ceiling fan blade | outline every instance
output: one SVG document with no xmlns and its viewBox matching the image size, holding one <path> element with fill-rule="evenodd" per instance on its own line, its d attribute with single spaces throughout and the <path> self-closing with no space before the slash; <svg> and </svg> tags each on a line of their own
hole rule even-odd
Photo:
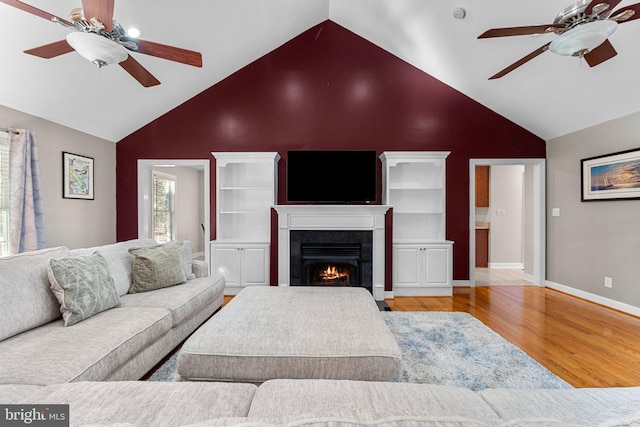
<svg viewBox="0 0 640 427">
<path fill-rule="evenodd" d="M 160 84 L 160 81 L 155 78 L 152 74 L 130 55 L 128 57 L 125 61 L 118 63 L 124 69 L 141 84 L 145 87 L 150 87 L 155 86 Z"/>
<path fill-rule="evenodd" d="M 66 40 L 61 40 L 59 41 L 44 45 L 24 51 L 25 53 L 46 59 L 50 59 L 67 53 L 73 52 L 74 49 L 68 44 Z"/>
<path fill-rule="evenodd" d="M 59 21 L 71 26 L 74 24 L 66 20 L 49 13 L 37 8 L 30 5 L 17 0 L 0 0 L 0 3 L 4 3 L 26 12 L 32 14 L 50 21 Z"/>
<path fill-rule="evenodd" d="M 622 0 L 592 0 L 587 6 L 584 11 L 585 15 L 591 15 L 594 11 L 598 14 L 608 10 L 611 10 L 617 6 Z"/>
<path fill-rule="evenodd" d="M 143 40 L 126 37 L 122 37 L 120 41 L 130 41 L 136 43 L 138 46 L 137 52 L 189 65 L 197 67 L 202 67 L 202 58 L 201 53 L 184 49 Z"/>
<path fill-rule="evenodd" d="M 593 67 L 612 58 L 618 54 L 608 39 L 599 46 L 583 56 L 589 66 Z"/>
<path fill-rule="evenodd" d="M 550 43 L 549 42 L 521 59 L 489 78 L 489 80 L 500 78 L 531 60 L 548 50 Z"/>
<path fill-rule="evenodd" d="M 111 32 L 113 28 L 114 0 L 82 0 L 83 14 L 87 20 L 94 18 L 99 21 L 104 25 L 107 32 Z"/>
<path fill-rule="evenodd" d="M 611 15 L 609 19 L 617 21 L 618 23 L 622 23 L 631 21 L 640 18 L 640 2 L 632 5 L 624 7 L 615 11 Z"/>
<path fill-rule="evenodd" d="M 486 38 L 501 37 L 510 36 L 525 35 L 540 34 L 552 32 L 557 28 L 565 28 L 565 24 L 549 24 L 545 25 L 540 25 L 517 27 L 511 27 L 490 29 L 478 36 L 479 39 Z"/>
</svg>

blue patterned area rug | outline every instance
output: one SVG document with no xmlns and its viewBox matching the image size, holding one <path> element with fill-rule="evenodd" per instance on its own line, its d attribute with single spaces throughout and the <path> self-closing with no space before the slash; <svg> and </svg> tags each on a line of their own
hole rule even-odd
<svg viewBox="0 0 640 427">
<path fill-rule="evenodd" d="M 572 387 L 514 345 L 510 343 L 470 314 L 461 312 L 386 312 L 381 314 L 394 334 L 402 352 L 402 368 L 400 382 L 427 383 L 456 386 L 461 386 L 475 391 L 487 388 L 517 388 L 522 389 L 541 388 L 552 389 Z"/>
<path fill-rule="evenodd" d="M 476 391 L 487 388 L 518 388 L 522 389 L 539 388 L 571 388 L 571 386 L 549 371 L 517 347 L 507 341 L 468 313 L 454 312 L 380 312 L 394 334 L 402 352 L 402 371 L 399 382 L 426 383 L 459 386 Z M 177 352 L 148 379 L 152 381 L 178 381 L 176 369 Z"/>
</svg>

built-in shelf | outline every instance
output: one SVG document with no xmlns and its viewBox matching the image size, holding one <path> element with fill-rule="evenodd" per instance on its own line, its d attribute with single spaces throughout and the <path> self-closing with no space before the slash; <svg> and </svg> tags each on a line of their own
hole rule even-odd
<svg viewBox="0 0 640 427">
<path fill-rule="evenodd" d="M 452 295 L 452 242 L 445 239 L 446 227 L 446 214 L 445 210 L 446 190 L 445 181 L 446 159 L 450 152 L 384 152 L 380 157 L 383 164 L 383 204 L 393 206 L 393 296 L 414 295 Z"/>
<path fill-rule="evenodd" d="M 212 154 L 216 160 L 216 240 L 210 243 L 212 271 L 223 274 L 227 280 L 225 293 L 234 294 L 246 286 L 269 285 L 269 261 L 271 230 L 271 208 L 277 201 L 277 166 L 280 156 L 274 152 L 217 152 Z"/>
</svg>

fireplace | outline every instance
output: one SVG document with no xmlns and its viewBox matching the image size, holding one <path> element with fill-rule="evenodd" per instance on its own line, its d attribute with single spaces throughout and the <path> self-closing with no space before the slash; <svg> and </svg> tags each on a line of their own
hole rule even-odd
<svg viewBox="0 0 640 427">
<path fill-rule="evenodd" d="M 299 232 L 306 233 L 310 231 L 322 232 L 331 231 L 340 235 L 354 232 L 367 232 L 366 244 L 363 245 L 363 252 L 361 264 L 361 284 L 371 290 L 374 297 L 377 301 L 383 301 L 385 296 L 385 267 L 386 263 L 385 226 L 386 220 L 385 216 L 390 207 L 385 205 L 365 204 L 367 205 L 278 205 L 274 207 L 278 217 L 278 286 L 300 285 L 302 281 L 301 276 L 301 267 L 293 265 L 300 254 L 299 244 L 293 244 L 292 239 L 296 240 Z M 297 257 L 293 256 L 297 250 Z"/>
<path fill-rule="evenodd" d="M 290 251 L 291 285 L 322 286 L 359 286 L 372 290 L 372 231 L 344 230 L 292 230 L 290 238 L 291 249 Z"/>
</svg>

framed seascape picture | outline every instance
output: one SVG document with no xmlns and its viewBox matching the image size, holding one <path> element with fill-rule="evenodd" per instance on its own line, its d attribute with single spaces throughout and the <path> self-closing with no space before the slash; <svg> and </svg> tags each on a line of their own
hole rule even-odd
<svg viewBox="0 0 640 427">
<path fill-rule="evenodd" d="M 94 159 L 89 157 L 82 156 L 66 152 L 63 152 L 63 198 L 93 200 L 94 198 Z"/>
<path fill-rule="evenodd" d="M 583 201 L 634 199 L 640 198 L 640 148 L 581 160 L 581 174 L 582 184 L 581 188 L 582 200 Z"/>
</svg>

